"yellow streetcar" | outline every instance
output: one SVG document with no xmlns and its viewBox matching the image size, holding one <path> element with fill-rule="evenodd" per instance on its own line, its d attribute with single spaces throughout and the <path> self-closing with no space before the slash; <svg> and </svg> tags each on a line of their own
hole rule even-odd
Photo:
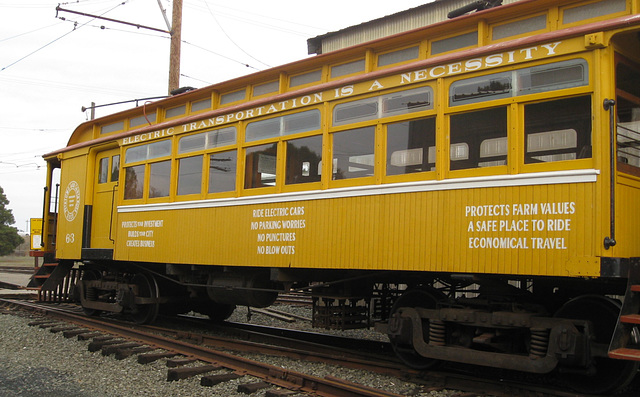
<svg viewBox="0 0 640 397">
<path fill-rule="evenodd" d="M 45 155 L 49 170 L 45 200 L 43 245 L 57 266 L 43 266 L 42 290 L 52 290 L 76 263 L 83 273 L 74 290 L 88 315 L 105 311 L 129 313 L 138 322 L 151 322 L 159 312 L 198 311 L 219 320 L 228 317 L 236 305 L 266 307 L 282 292 L 295 290 L 313 296 L 314 326 L 343 329 L 374 326 L 388 335 L 399 357 L 409 366 L 424 369 L 441 359 L 538 373 L 557 373 L 571 388 L 606 394 L 628 385 L 637 371 L 640 358 L 640 73 L 640 0 L 521 0 L 499 6 L 493 2 L 473 2 L 495 7 L 328 52 L 321 49 L 328 35 L 308 41 L 317 56 L 188 92 L 84 123 L 73 132 L 67 147 Z M 418 7 L 425 11 L 461 4 L 446 0 Z M 52 181 L 60 174 L 59 194 Z"/>
</svg>

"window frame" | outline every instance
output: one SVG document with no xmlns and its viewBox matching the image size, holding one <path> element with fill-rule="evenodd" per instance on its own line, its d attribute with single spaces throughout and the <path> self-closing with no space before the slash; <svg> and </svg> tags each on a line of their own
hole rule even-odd
<svg viewBox="0 0 640 397">
<path fill-rule="evenodd" d="M 318 189 L 322 187 L 322 175 L 320 181 L 296 184 L 286 184 L 286 177 L 287 143 L 292 140 L 315 136 L 321 136 L 323 140 L 322 145 L 322 158 L 325 158 L 325 139 L 326 135 L 323 131 L 326 120 L 324 105 L 322 104 L 295 109 L 294 111 L 279 113 L 270 117 L 265 117 L 252 119 L 249 123 L 282 119 L 279 121 L 281 125 L 283 119 L 310 111 L 315 111 L 319 112 L 320 121 L 317 129 L 287 134 L 282 134 L 282 130 L 279 135 L 255 140 L 247 141 L 246 136 L 248 122 L 242 123 L 242 141 L 238 153 L 238 177 L 236 189 L 240 195 L 256 195 L 294 191 Z M 255 147 L 274 144 L 276 144 L 276 181 L 274 186 L 250 187 L 246 187 L 246 172 L 247 152 L 250 148 Z M 323 122 L 323 114 L 325 118 Z"/>
</svg>

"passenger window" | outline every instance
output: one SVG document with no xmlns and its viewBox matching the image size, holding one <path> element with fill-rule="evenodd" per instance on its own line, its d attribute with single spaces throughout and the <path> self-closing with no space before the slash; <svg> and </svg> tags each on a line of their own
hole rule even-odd
<svg viewBox="0 0 640 397">
<path fill-rule="evenodd" d="M 630 101 L 618 97 L 617 106 L 618 123 L 617 126 L 617 152 L 618 162 L 635 167 L 640 167 L 640 103 L 636 104 Z"/>
<path fill-rule="evenodd" d="M 304 132 L 316 130 L 320 128 L 321 124 L 320 110 L 315 109 L 307 111 L 249 123 L 246 129 L 246 141 L 254 141 L 262 139 L 272 138 Z"/>
<path fill-rule="evenodd" d="M 389 124 L 387 127 L 387 142 L 386 175 L 398 175 L 435 170 L 435 117 L 430 118 L 421 119 Z"/>
<path fill-rule="evenodd" d="M 504 72 L 485 76 L 463 80 L 453 83 L 450 89 L 450 106 L 454 106 L 462 104 L 473 103 L 484 101 L 512 97 L 512 77 L 510 72 Z"/>
<path fill-rule="evenodd" d="M 224 152 L 214 153 L 210 155 L 209 168 L 209 182 L 208 193 L 218 193 L 232 191 L 236 189 L 237 150 L 234 150 Z"/>
<path fill-rule="evenodd" d="M 640 173 L 640 134 L 640 72 L 636 69 L 625 63 L 619 63 L 616 68 L 617 104 L 616 102 L 617 118 L 617 147 L 618 169 L 622 171 L 632 173 L 636 175 Z"/>
<path fill-rule="evenodd" d="M 271 186 L 276 186 L 276 180 L 277 148 L 277 143 L 269 144 L 252 147 L 246 149 L 245 173 L 245 182 L 244 187 L 247 189 Z"/>
<path fill-rule="evenodd" d="M 106 183 L 108 182 L 109 170 L 109 157 L 105 157 L 105 158 L 100 159 L 99 165 L 98 178 L 98 183 L 103 184 L 101 183 Z"/>
<path fill-rule="evenodd" d="M 356 178 L 370 176 L 374 176 L 374 169 L 375 127 L 365 127 L 362 128 L 338 132 L 333 135 L 333 153 L 332 176 L 333 180 Z"/>
<path fill-rule="evenodd" d="M 203 161 L 203 155 L 190 157 L 179 159 L 178 184 L 178 188 L 177 195 L 197 194 L 201 193 Z"/>
<path fill-rule="evenodd" d="M 125 178 L 124 199 L 139 199 L 143 198 L 144 185 L 145 181 L 145 164 L 125 168 Z"/>
<path fill-rule="evenodd" d="M 589 81 L 588 65 L 586 60 L 579 58 L 521 69 L 508 72 L 503 72 L 456 81 L 450 85 L 449 102 L 450 106 L 454 106 L 525 95 L 577 87 L 588 85 Z"/>
<path fill-rule="evenodd" d="M 507 164 L 507 107 L 489 109 L 452 115 L 450 121 L 450 170 L 456 170 L 503 165 Z"/>
<path fill-rule="evenodd" d="M 433 89 L 428 86 L 418 88 L 409 90 L 394 92 L 389 94 L 342 103 L 335 106 L 333 112 L 333 125 L 335 126 L 371 120 L 381 118 L 433 109 Z"/>
<path fill-rule="evenodd" d="M 171 161 L 168 160 L 150 164 L 150 175 L 148 197 L 151 198 L 165 197 L 169 196 L 170 189 Z"/>
<path fill-rule="evenodd" d="M 321 180 L 321 171 L 319 168 L 322 158 L 322 136 L 313 136 L 309 137 L 297 139 L 287 141 L 285 184 L 298 184 L 303 183 L 316 182 Z"/>
<path fill-rule="evenodd" d="M 568 98 L 527 105 L 525 107 L 525 164 L 544 162 L 551 162 L 591 157 L 591 100 L 590 95 L 572 98 Z"/>
</svg>

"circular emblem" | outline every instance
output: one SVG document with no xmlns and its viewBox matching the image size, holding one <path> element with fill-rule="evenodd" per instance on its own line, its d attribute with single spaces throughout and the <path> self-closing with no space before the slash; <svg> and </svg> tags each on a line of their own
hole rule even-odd
<svg viewBox="0 0 640 397">
<path fill-rule="evenodd" d="M 70 222 L 76 218 L 80 205 L 80 189 L 78 183 L 75 181 L 71 181 L 67 186 L 64 195 L 63 207 L 66 220 Z"/>
</svg>

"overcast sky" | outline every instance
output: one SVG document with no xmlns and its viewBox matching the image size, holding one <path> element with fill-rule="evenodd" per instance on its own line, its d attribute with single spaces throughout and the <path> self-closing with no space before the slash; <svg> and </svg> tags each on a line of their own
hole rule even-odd
<svg viewBox="0 0 640 397">
<path fill-rule="evenodd" d="M 166 30 L 167 26 L 157 0 L 83 0 L 64 2 L 56 0 L 0 0 L 0 163 L 0 184 L 10 202 L 9 206 L 16 220 L 15 227 L 27 231 L 28 219 L 41 217 L 45 169 L 43 154 L 65 146 L 70 135 L 77 125 L 87 120 L 90 114 L 80 110 L 94 102 L 98 105 L 165 95 L 168 84 L 169 38 L 166 34 L 55 10 L 58 3 L 63 8 Z M 308 57 L 306 39 L 424 4 L 430 0 L 396 0 L 392 1 L 346 0 L 303 1 L 299 0 L 184 0 L 180 85 L 197 88 Z M 95 116 L 100 117 L 123 109 L 123 105 L 97 108 Z M 160 0 L 170 22 L 172 1 Z"/>
</svg>

